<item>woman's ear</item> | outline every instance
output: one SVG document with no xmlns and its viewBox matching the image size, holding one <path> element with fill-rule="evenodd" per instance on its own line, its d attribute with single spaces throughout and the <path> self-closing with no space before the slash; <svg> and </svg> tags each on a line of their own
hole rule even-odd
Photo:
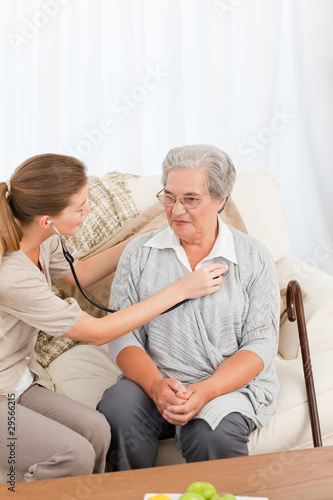
<svg viewBox="0 0 333 500">
<path fill-rule="evenodd" d="M 50 222 L 49 216 L 45 215 L 43 216 L 39 216 L 38 219 L 38 224 L 42 229 L 46 229 L 51 226 L 50 225 L 51 221 Z"/>
<path fill-rule="evenodd" d="M 224 209 L 229 197 L 228 195 L 227 197 L 222 199 L 219 203 L 220 207 L 218 211 L 218 214 L 220 214 L 223 210 Z"/>
</svg>

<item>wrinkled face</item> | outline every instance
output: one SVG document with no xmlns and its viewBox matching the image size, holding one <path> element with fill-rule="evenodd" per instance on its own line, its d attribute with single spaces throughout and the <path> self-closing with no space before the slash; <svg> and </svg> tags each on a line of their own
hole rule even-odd
<svg viewBox="0 0 333 500">
<path fill-rule="evenodd" d="M 51 217 L 50 218 L 54 225 L 57 229 L 62 235 L 72 235 L 76 233 L 84 215 L 90 212 L 90 208 L 87 202 L 87 198 L 88 192 L 87 185 L 84 185 L 78 192 L 71 196 L 68 206 L 57 216 Z"/>
<path fill-rule="evenodd" d="M 208 194 L 207 183 L 208 171 L 200 169 L 180 169 L 176 170 L 170 170 L 164 192 L 166 194 L 176 198 L 186 196 L 201 198 L 198 207 L 194 209 L 188 209 L 182 204 L 180 200 L 177 200 L 173 207 L 164 207 L 169 225 L 176 235 L 183 241 L 190 244 L 198 244 L 202 243 L 207 239 L 216 238 L 217 232 L 217 213 L 222 208 L 224 200 L 215 200 Z"/>
</svg>

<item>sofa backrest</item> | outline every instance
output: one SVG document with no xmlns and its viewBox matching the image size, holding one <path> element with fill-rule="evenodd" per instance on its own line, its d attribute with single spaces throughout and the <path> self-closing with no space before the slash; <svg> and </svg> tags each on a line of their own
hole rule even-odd
<svg viewBox="0 0 333 500">
<path fill-rule="evenodd" d="M 290 248 L 290 242 L 288 234 L 284 207 L 281 200 L 277 181 L 275 177 L 269 172 L 262 170 L 254 170 L 250 171 L 238 170 L 235 185 L 232 195 L 232 197 L 245 223 L 249 234 L 263 242 L 271 252 L 276 262 L 283 257 L 289 254 Z M 162 188 L 160 176 L 141 176 L 128 179 L 127 184 L 137 208 L 141 212 L 157 201 L 155 196 Z"/>
</svg>

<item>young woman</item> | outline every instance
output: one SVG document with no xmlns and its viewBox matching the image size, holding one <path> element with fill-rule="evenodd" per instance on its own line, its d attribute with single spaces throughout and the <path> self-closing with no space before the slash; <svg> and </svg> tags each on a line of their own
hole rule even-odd
<svg viewBox="0 0 333 500">
<path fill-rule="evenodd" d="M 52 154 L 31 157 L 17 168 L 9 181 L 0 183 L 0 310 L 1 324 L 0 347 L 0 467 L 12 472 L 8 459 L 10 437 L 17 450 L 15 457 L 15 470 L 24 473 L 24 481 L 104 472 L 106 454 L 110 441 L 110 428 L 102 414 L 41 386 L 34 351 L 38 331 L 101 345 L 137 328 L 185 298 L 194 298 L 217 291 L 221 282 L 221 265 L 210 265 L 188 275 L 154 296 L 108 316 L 97 319 L 83 312 L 74 299 L 61 300 L 51 290 L 51 278 L 59 279 L 66 283 L 75 284 L 68 265 L 63 256 L 61 244 L 53 226 L 63 235 L 70 235 L 76 232 L 84 215 L 90 210 L 87 201 L 87 178 L 84 165 L 74 157 Z M 76 272 L 84 288 L 104 278 L 115 270 L 122 251 L 127 241 L 83 262 L 77 260 L 77 253 L 73 247 L 69 248 L 75 259 Z M 16 425 L 9 423 L 9 415 L 14 416 Z"/>
</svg>

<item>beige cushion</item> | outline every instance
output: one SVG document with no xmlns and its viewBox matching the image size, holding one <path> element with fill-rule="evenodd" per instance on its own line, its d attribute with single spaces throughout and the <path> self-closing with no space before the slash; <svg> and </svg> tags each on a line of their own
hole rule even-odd
<svg viewBox="0 0 333 500">
<path fill-rule="evenodd" d="M 69 397 L 85 404 L 94 409 L 105 390 L 116 382 L 117 378 L 121 371 L 114 363 L 110 357 L 106 346 L 80 345 L 80 344 L 65 352 L 51 363 L 46 370 L 48 376 L 54 386 L 56 391 Z"/>
</svg>

